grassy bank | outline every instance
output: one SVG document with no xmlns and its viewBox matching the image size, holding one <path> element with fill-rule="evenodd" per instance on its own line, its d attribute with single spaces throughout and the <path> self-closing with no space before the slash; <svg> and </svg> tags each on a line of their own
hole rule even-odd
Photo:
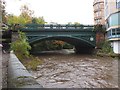
<svg viewBox="0 0 120 90">
<path fill-rule="evenodd" d="M 21 61 L 28 70 L 37 70 L 37 66 L 42 64 L 44 62 L 42 60 L 35 56 L 29 56 L 31 57 L 25 58 L 22 60 Z"/>
<path fill-rule="evenodd" d="M 120 57 L 120 55 L 114 53 L 110 54 L 112 53 L 103 53 L 97 52 L 97 54 L 95 55 L 102 57 L 109 57 L 116 58 Z"/>
<path fill-rule="evenodd" d="M 98 49 L 96 54 L 98 55 L 96 56 L 105 57 L 110 57 L 115 58 L 119 58 L 120 56 L 119 54 L 116 54 L 113 52 L 113 48 L 111 46 L 109 41 L 105 41 L 101 43 L 101 49 Z"/>
</svg>

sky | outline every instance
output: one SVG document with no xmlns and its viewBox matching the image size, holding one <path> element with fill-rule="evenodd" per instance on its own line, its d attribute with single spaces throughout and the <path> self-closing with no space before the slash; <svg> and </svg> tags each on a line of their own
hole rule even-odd
<svg viewBox="0 0 120 90">
<path fill-rule="evenodd" d="M 78 22 L 81 24 L 91 25 L 94 24 L 93 19 L 94 16 L 93 11 L 93 0 L 5 0 L 6 2 L 6 10 L 8 13 L 9 14 L 19 15 L 20 13 L 20 7 L 25 4 L 28 5 L 29 9 L 33 10 L 34 12 L 34 16 L 38 17 L 42 17 L 43 16 L 46 22 L 50 23 L 51 22 L 56 22 L 60 24 L 67 24 L 69 22 L 73 22 L 71 23 Z"/>
</svg>

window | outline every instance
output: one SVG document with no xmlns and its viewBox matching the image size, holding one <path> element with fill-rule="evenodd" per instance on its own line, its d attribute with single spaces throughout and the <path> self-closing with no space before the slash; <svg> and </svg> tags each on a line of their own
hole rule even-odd
<svg viewBox="0 0 120 90">
<path fill-rule="evenodd" d="M 110 29 L 107 33 L 107 37 L 110 37 L 111 35 L 111 31 Z"/>
<path fill-rule="evenodd" d="M 108 4 L 104 10 L 106 11 L 104 11 L 105 13 L 106 18 L 108 14 L 109 14 L 108 11 Z"/>
<path fill-rule="evenodd" d="M 115 35 L 116 34 L 116 30 L 114 29 L 112 29 L 112 35 Z"/>
<path fill-rule="evenodd" d="M 116 0 L 116 8 L 120 8 L 120 0 Z"/>
<path fill-rule="evenodd" d="M 100 9 L 100 5 L 98 3 L 97 7 L 98 11 Z"/>
<path fill-rule="evenodd" d="M 99 12 L 96 12 L 96 16 L 98 17 L 99 16 Z"/>
<path fill-rule="evenodd" d="M 116 32 L 118 36 L 119 34 L 120 36 L 120 28 L 118 28 Z"/>
<path fill-rule="evenodd" d="M 99 0 L 95 0 L 95 2 L 99 2 Z"/>
<path fill-rule="evenodd" d="M 114 29 L 110 29 L 107 33 L 107 37 L 110 38 L 115 38 L 120 37 L 120 28 L 116 28 Z"/>
<path fill-rule="evenodd" d="M 106 1 L 108 0 L 105 0 L 105 6 L 106 6 L 108 2 Z"/>
<path fill-rule="evenodd" d="M 96 22 L 96 24 L 101 24 L 101 20 L 99 19 L 97 19 Z"/>
<path fill-rule="evenodd" d="M 119 19 L 120 15 L 120 12 L 113 14 L 108 18 L 109 26 L 111 27 L 112 26 L 116 26 L 120 25 L 120 17 Z"/>
<path fill-rule="evenodd" d="M 107 18 L 106 25 L 107 30 L 109 27 L 109 23 Z"/>
<path fill-rule="evenodd" d="M 102 16 L 102 12 L 100 11 L 99 10 L 99 15 Z"/>
</svg>

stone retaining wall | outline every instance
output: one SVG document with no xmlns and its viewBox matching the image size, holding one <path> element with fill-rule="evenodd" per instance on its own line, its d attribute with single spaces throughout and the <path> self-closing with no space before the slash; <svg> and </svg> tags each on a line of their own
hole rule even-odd
<svg viewBox="0 0 120 90">
<path fill-rule="evenodd" d="M 8 68 L 8 88 L 42 88 L 42 86 L 38 83 L 36 81 L 33 77 L 26 69 L 23 65 L 18 59 L 15 54 L 11 53 L 10 52 L 10 56 Z"/>
</svg>

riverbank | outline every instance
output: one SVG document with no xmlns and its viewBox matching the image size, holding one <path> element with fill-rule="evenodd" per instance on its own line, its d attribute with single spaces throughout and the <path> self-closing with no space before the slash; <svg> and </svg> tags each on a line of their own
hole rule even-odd
<svg viewBox="0 0 120 90">
<path fill-rule="evenodd" d="M 102 57 L 108 57 L 115 58 L 119 58 L 120 56 L 120 55 L 116 54 L 110 54 L 102 53 L 98 53 L 95 55 Z"/>
<path fill-rule="evenodd" d="M 111 54 L 101 53 L 97 52 L 96 54 L 76 54 L 74 50 L 72 49 L 61 49 L 63 50 L 58 50 L 48 51 L 36 52 L 38 53 L 33 53 L 33 55 L 32 55 L 28 58 L 26 58 L 23 60 L 20 61 L 25 65 L 25 67 L 28 69 L 36 70 L 38 65 L 42 64 L 44 62 L 40 59 L 42 58 L 38 58 L 39 54 L 40 56 L 44 55 L 42 56 L 46 55 L 50 55 L 50 56 L 55 54 L 55 55 L 59 54 L 57 55 L 71 55 L 69 54 L 74 55 L 81 55 L 79 56 L 84 55 L 90 55 L 95 57 L 99 57 L 97 58 L 101 57 L 105 58 L 108 57 L 112 59 L 113 58 L 114 58 L 118 59 L 119 55 L 115 54 Z"/>
</svg>

